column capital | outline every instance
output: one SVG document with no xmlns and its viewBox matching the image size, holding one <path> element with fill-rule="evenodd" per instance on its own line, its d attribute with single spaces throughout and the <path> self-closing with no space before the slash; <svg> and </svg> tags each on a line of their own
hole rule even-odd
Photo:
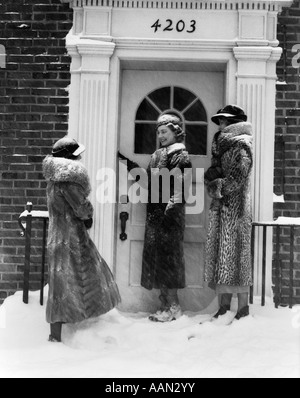
<svg viewBox="0 0 300 398">
<path fill-rule="evenodd" d="M 81 39 L 72 35 L 67 36 L 66 46 L 69 54 L 72 58 L 71 73 L 93 73 L 98 74 L 105 73 L 109 73 L 110 66 L 110 59 L 114 52 L 116 45 L 112 42 L 97 40 Z"/>
<path fill-rule="evenodd" d="M 237 69 L 237 78 L 252 78 L 256 79 L 259 78 L 277 80 L 276 69 L 276 64 L 279 60 L 281 56 L 282 52 L 282 48 L 278 47 L 271 47 L 235 47 L 233 50 L 235 58 L 238 62 Z"/>
<path fill-rule="evenodd" d="M 106 41 L 87 40 L 81 39 L 75 41 L 67 39 L 66 46 L 70 55 L 75 56 L 97 56 L 97 57 L 101 56 L 110 58 L 113 54 L 116 46 L 115 43 Z"/>
<path fill-rule="evenodd" d="M 264 62 L 268 61 L 271 57 L 274 49 L 275 48 L 267 46 L 261 47 L 250 47 L 246 46 L 248 47 L 237 47 L 233 48 L 233 51 L 236 59 L 239 61 L 247 60 L 248 61 L 259 61 Z"/>
</svg>

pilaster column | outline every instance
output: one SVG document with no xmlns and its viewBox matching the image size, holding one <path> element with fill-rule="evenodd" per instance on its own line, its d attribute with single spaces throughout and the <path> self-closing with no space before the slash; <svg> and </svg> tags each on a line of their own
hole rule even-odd
<svg viewBox="0 0 300 398">
<path fill-rule="evenodd" d="M 107 244 L 107 240 L 113 231 L 108 231 L 105 225 L 105 205 L 97 202 L 97 175 L 98 171 L 106 167 L 106 143 L 108 135 L 107 127 L 108 111 L 108 100 L 110 69 L 110 60 L 115 48 L 115 44 L 110 42 L 90 40 L 86 40 L 70 36 L 67 42 L 67 47 L 72 58 L 71 73 L 69 134 L 87 147 L 83 156 L 82 161 L 87 168 L 93 188 L 90 199 L 95 209 L 94 224 L 91 233 L 91 237 L 99 250 L 109 264 L 112 264 L 111 251 L 106 249 L 111 246 Z"/>
<path fill-rule="evenodd" d="M 273 221 L 273 194 L 274 160 L 275 118 L 276 63 L 279 59 L 281 54 L 281 48 L 265 47 L 247 47 L 234 47 L 234 54 L 238 62 L 237 73 L 237 103 L 244 108 L 249 120 L 253 124 L 254 143 L 253 147 L 254 155 L 254 165 L 252 187 L 253 217 L 255 221 Z M 258 237 L 255 264 L 255 276 L 261 283 L 261 267 L 262 249 L 260 236 Z M 272 264 L 272 234 L 269 234 L 267 252 L 267 264 Z M 271 267 L 268 268 L 266 277 L 267 285 L 267 294 L 272 297 L 271 286 Z M 261 286 L 260 282 L 255 286 Z M 253 292 L 257 294 L 261 292 Z"/>
</svg>

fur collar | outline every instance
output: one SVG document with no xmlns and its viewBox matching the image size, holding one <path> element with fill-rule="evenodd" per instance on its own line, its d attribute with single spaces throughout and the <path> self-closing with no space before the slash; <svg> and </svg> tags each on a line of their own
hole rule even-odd
<svg viewBox="0 0 300 398">
<path fill-rule="evenodd" d="M 175 143 L 167 147 L 167 154 L 171 154 L 178 151 L 184 150 L 186 149 L 184 144 L 180 143 Z"/>
<path fill-rule="evenodd" d="M 69 182 L 78 184 L 82 186 L 88 196 L 91 191 L 90 180 L 86 169 L 84 165 L 78 161 L 64 158 L 56 158 L 50 155 L 43 160 L 43 173 L 46 181 L 59 182 Z"/>
<path fill-rule="evenodd" d="M 221 153 L 225 152 L 232 147 L 237 145 L 249 147 L 247 148 L 252 149 L 253 136 L 252 135 L 252 127 L 251 123 L 245 122 L 241 122 L 239 123 L 233 124 L 226 127 L 223 131 L 219 133 L 218 140 L 218 146 Z"/>
<path fill-rule="evenodd" d="M 163 147 L 157 150 L 152 156 L 149 166 L 151 168 L 169 168 L 170 164 L 170 159 L 179 155 L 181 156 L 180 153 L 181 152 L 185 150 L 185 145 L 181 143 L 174 143 L 167 147 Z"/>
</svg>

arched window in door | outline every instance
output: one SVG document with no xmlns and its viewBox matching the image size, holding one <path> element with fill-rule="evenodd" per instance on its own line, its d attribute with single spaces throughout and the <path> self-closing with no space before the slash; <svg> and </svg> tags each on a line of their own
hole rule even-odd
<svg viewBox="0 0 300 398">
<path fill-rule="evenodd" d="M 183 123 L 183 127 L 186 133 L 186 137 L 185 144 L 189 154 L 207 156 L 207 114 L 201 100 L 195 94 L 188 90 L 177 86 L 168 86 L 157 89 L 146 96 L 139 105 L 136 115 L 135 124 L 135 154 L 152 154 L 158 147 L 156 128 L 156 121 L 160 115 L 170 112 L 179 116 Z"/>
</svg>

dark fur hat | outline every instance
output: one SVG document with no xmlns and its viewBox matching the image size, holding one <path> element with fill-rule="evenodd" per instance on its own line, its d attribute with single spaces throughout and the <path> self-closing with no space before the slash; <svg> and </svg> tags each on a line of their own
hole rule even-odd
<svg viewBox="0 0 300 398">
<path fill-rule="evenodd" d="M 170 128 L 176 135 L 177 140 L 178 142 L 182 142 L 183 141 L 186 134 L 185 133 L 182 128 L 182 122 L 180 118 L 176 115 L 172 114 L 164 114 L 159 117 L 157 121 L 156 128 L 157 130 L 160 126 L 164 125 Z"/>
<path fill-rule="evenodd" d="M 226 105 L 226 106 L 218 111 L 217 114 L 213 115 L 211 119 L 215 124 L 219 125 L 219 119 L 220 117 L 224 117 L 229 120 L 234 119 L 235 122 L 238 122 L 247 121 L 247 116 L 244 111 L 243 109 L 236 105 Z"/>
</svg>

